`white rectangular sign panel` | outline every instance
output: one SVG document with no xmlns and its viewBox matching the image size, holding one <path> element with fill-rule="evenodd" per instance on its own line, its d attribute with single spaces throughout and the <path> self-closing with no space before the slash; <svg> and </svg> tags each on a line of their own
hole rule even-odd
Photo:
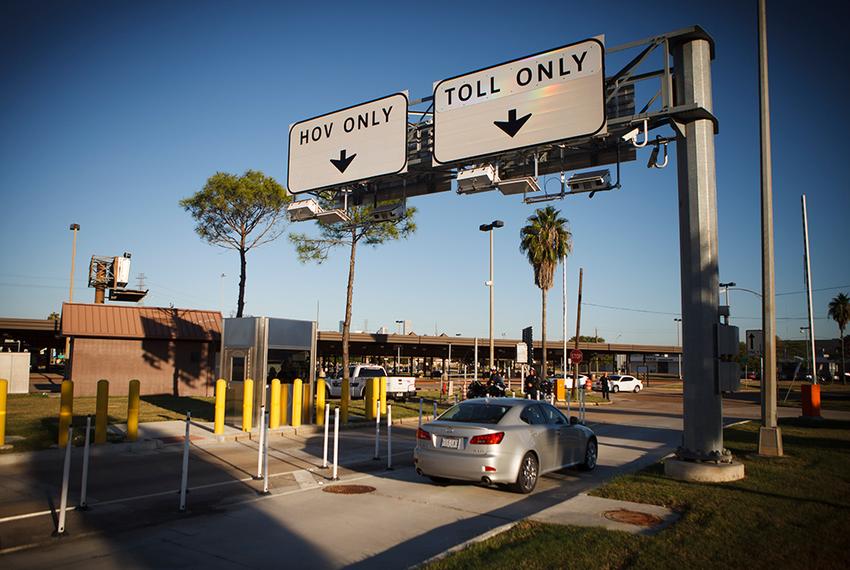
<svg viewBox="0 0 850 570">
<path fill-rule="evenodd" d="M 342 185 L 366 179 L 405 171 L 407 164 L 407 122 L 408 100 L 406 93 L 397 93 L 392 95 L 293 124 L 290 128 L 287 182 L 289 192 L 294 194 Z"/>
<path fill-rule="evenodd" d="M 764 338 L 762 330 L 747 330 L 745 334 L 745 342 L 748 356 L 761 356 L 764 351 Z"/>
<path fill-rule="evenodd" d="M 598 38 L 580 42 L 438 82 L 434 85 L 434 160 L 439 163 L 449 163 L 472 159 L 507 151 L 602 133 L 606 131 L 604 72 L 604 45 Z"/>
<path fill-rule="evenodd" d="M 527 346 L 524 342 L 522 343 L 516 343 L 516 362 L 519 363 L 524 364 L 528 362 L 528 351 Z"/>
</svg>

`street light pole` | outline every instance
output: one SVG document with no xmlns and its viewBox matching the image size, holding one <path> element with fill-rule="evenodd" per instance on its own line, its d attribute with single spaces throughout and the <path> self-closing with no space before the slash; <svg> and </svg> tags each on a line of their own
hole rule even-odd
<svg viewBox="0 0 850 570">
<path fill-rule="evenodd" d="M 489 233 L 489 258 L 490 262 L 489 269 L 489 280 L 485 283 L 489 288 L 489 364 L 490 368 L 495 367 L 494 332 L 494 265 L 493 242 L 493 229 L 504 227 L 504 222 L 500 220 L 495 220 L 488 224 L 481 224 L 478 230 Z"/>
<path fill-rule="evenodd" d="M 72 223 L 69 228 L 73 233 L 73 238 L 72 253 L 70 273 L 69 298 L 69 304 L 73 302 L 73 290 L 74 284 L 75 262 L 77 234 L 80 228 L 78 223 Z M 70 350 L 70 337 L 66 337 L 65 346 L 65 359 L 66 373 L 69 360 Z"/>
<path fill-rule="evenodd" d="M 725 304 L 727 308 L 727 311 L 729 311 L 729 288 L 737 286 L 735 282 L 729 282 L 725 283 L 720 283 L 718 285 L 724 289 L 725 299 Z M 729 318 L 728 313 L 724 318 L 726 326 L 729 324 Z"/>
</svg>

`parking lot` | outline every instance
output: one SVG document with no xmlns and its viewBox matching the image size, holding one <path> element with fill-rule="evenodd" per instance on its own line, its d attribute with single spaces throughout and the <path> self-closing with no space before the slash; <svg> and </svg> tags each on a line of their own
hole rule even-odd
<svg viewBox="0 0 850 570">
<path fill-rule="evenodd" d="M 67 538 L 50 538 L 55 523 L 49 511 L 58 503 L 59 453 L 42 452 L 31 462 L 0 466 L 0 537 L 4 567 L 33 568 L 61 564 L 71 567 L 130 567 L 134 568 L 248 566 L 293 562 L 304 568 L 375 567 L 405 567 L 421 562 L 449 548 L 512 521 L 534 516 L 557 521 L 558 504 L 612 477 L 651 464 L 674 450 L 681 435 L 681 395 L 658 387 L 637 394 L 619 395 L 611 406 L 588 407 L 587 421 L 601 441 L 599 467 L 592 474 L 569 469 L 544 476 L 533 493 L 526 496 L 470 484 L 435 485 L 414 473 L 412 459 L 416 423 L 394 427 L 394 470 L 386 470 L 385 444 L 381 444 L 381 461 L 374 461 L 374 427 L 343 431 L 340 446 L 340 484 L 366 485 L 375 489 L 364 494 L 337 494 L 322 491 L 332 484 L 328 470 L 322 469 L 322 436 L 273 436 L 270 446 L 271 495 L 260 496 L 261 481 L 255 481 L 257 450 L 255 442 L 194 443 L 190 465 L 189 513 L 176 512 L 180 445 L 167 445 L 158 450 L 93 457 L 89 492 L 91 511 L 69 513 Z M 745 401 L 727 405 L 726 423 L 758 416 L 759 407 Z M 70 505 L 76 504 L 77 476 L 72 477 Z M 80 473 L 76 462 L 71 473 Z M 20 515 L 49 512 L 24 518 Z"/>
</svg>

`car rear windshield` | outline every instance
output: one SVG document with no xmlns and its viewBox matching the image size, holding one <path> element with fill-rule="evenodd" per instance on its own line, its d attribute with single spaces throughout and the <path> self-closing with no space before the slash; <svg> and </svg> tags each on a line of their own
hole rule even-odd
<svg viewBox="0 0 850 570">
<path fill-rule="evenodd" d="M 439 420 L 444 420 L 456 422 L 471 423 L 497 424 L 507 412 L 511 406 L 492 404 L 469 403 L 456 405 L 439 417 Z"/>
</svg>

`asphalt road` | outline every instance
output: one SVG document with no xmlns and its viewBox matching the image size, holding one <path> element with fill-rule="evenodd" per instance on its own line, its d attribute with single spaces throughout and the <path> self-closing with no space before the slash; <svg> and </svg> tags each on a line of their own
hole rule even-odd
<svg viewBox="0 0 850 570">
<path fill-rule="evenodd" d="M 260 496 L 261 482 L 251 480 L 257 465 L 256 445 L 248 442 L 195 445 L 190 466 L 189 513 L 177 513 L 180 446 L 147 452 L 98 457 L 92 464 L 89 497 L 91 511 L 68 513 L 68 537 L 50 538 L 56 520 L 49 512 L 58 502 L 59 454 L 22 464 L 0 467 L 0 564 L 5 568 L 38 568 L 48 566 L 99 568 L 259 567 L 273 564 L 303 568 L 361 568 L 408 567 L 489 530 L 539 512 L 598 485 L 619 473 L 634 471 L 659 460 L 677 447 L 681 437 L 681 395 L 668 388 L 654 387 L 639 394 L 617 394 L 611 406 L 588 407 L 587 422 L 600 437 L 600 465 L 592 474 L 568 469 L 543 477 L 534 493 L 526 496 L 470 484 L 435 485 L 413 472 L 414 427 L 394 428 L 394 470 L 386 470 L 386 453 L 382 442 L 380 461 L 374 461 L 374 429 L 345 431 L 341 443 L 341 483 L 373 486 L 371 493 L 346 495 L 323 492 L 331 484 L 329 472 L 321 468 L 321 438 L 273 437 L 270 456 L 271 495 Z M 749 402 L 729 401 L 725 407 L 726 423 L 758 417 L 759 407 Z M 781 414 L 798 415 L 797 409 L 780 409 Z M 49 514 L 13 518 L 42 511 Z M 78 502 L 74 490 L 69 504 Z"/>
</svg>

